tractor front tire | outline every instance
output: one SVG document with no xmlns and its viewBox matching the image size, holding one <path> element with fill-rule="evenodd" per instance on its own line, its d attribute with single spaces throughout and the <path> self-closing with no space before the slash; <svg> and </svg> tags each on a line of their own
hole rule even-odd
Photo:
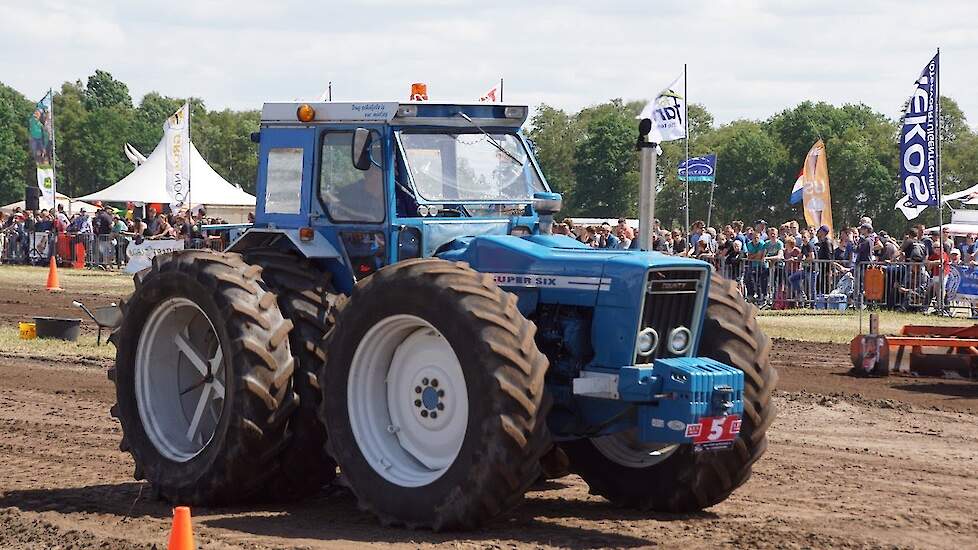
<svg viewBox="0 0 978 550">
<path fill-rule="evenodd" d="M 750 478 L 752 466 L 767 449 L 766 432 L 777 414 L 771 398 L 777 379 L 776 371 L 769 363 L 770 342 L 757 325 L 756 308 L 746 302 L 733 282 L 713 273 L 699 351 L 700 355 L 720 361 L 743 371 L 745 380 L 744 412 L 740 435 L 731 450 L 695 452 L 690 444 L 653 450 L 629 438 L 628 432 L 596 439 L 583 439 L 560 444 L 570 459 L 571 469 L 588 483 L 591 493 L 599 495 L 620 506 L 665 513 L 691 513 L 720 503 Z"/>
<path fill-rule="evenodd" d="M 279 470 L 278 461 L 290 438 L 289 420 L 299 403 L 292 387 L 293 360 L 288 341 L 293 324 L 281 315 L 274 295 L 261 281 L 261 267 L 247 264 L 236 254 L 189 250 L 155 257 L 150 271 L 135 278 L 136 291 L 121 305 L 125 319 L 112 338 L 117 347 L 116 364 L 108 373 L 116 386 L 117 401 L 110 413 L 120 421 L 123 434 L 121 450 L 130 452 L 135 463 L 134 478 L 148 480 L 157 495 L 173 503 L 196 505 L 231 505 L 259 498 Z"/>
<path fill-rule="evenodd" d="M 478 273 L 466 265 L 433 259 L 412 259 L 386 267 L 361 282 L 337 313 L 336 326 L 327 339 L 329 354 L 324 374 L 322 416 L 329 435 L 328 447 L 361 507 L 374 513 L 383 524 L 440 530 L 474 528 L 517 505 L 531 484 L 540 477 L 540 457 L 550 446 L 545 420 L 549 401 L 544 396 L 544 376 L 549 362 L 534 343 L 535 328 L 517 309 L 515 296 L 498 288 L 489 275 Z"/>
</svg>

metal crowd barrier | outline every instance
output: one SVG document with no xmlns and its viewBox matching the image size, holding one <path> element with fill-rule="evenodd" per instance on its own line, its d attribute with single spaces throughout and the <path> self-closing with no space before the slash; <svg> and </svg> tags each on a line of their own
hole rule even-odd
<svg viewBox="0 0 978 550">
<path fill-rule="evenodd" d="M 126 249 L 137 237 L 127 233 L 117 233 L 96 235 L 91 233 L 20 232 L 12 230 L 0 231 L 0 263 L 11 264 L 46 265 L 52 254 L 56 257 L 58 264 L 64 266 L 79 265 L 79 258 L 86 267 L 107 269 L 124 267 L 128 260 Z M 213 235 L 202 238 L 185 239 L 184 249 L 202 249 L 207 248 L 223 251 L 228 241 L 221 235 Z"/>
<path fill-rule="evenodd" d="M 736 281 L 746 299 L 762 309 L 792 309 L 797 308 L 839 310 L 862 307 L 920 312 L 936 309 L 946 312 L 953 308 L 963 308 L 971 312 L 978 312 L 969 300 L 958 299 L 957 292 L 960 277 L 956 267 L 944 279 L 944 304 L 939 304 L 940 286 L 936 262 L 855 262 L 828 260 L 770 260 L 760 261 L 741 258 L 732 262 L 711 260 L 714 267 L 722 276 Z"/>
</svg>

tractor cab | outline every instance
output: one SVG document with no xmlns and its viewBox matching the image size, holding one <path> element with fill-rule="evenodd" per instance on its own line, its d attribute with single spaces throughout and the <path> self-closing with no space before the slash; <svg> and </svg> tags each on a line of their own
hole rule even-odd
<svg viewBox="0 0 978 550">
<path fill-rule="evenodd" d="M 317 258 L 328 264 L 339 290 L 348 292 L 355 281 L 403 259 L 431 256 L 456 238 L 465 236 L 529 234 L 539 231 L 539 217 L 533 201 L 548 215 L 553 213 L 558 195 L 551 194 L 530 146 L 519 130 L 527 118 L 527 106 L 496 104 L 454 104 L 423 102 L 267 103 L 263 106 L 260 132 L 253 136 L 260 145 L 255 226 L 244 239 L 260 239 L 263 231 L 288 236 L 307 258 Z M 245 241 L 234 248 L 251 246 Z"/>
</svg>

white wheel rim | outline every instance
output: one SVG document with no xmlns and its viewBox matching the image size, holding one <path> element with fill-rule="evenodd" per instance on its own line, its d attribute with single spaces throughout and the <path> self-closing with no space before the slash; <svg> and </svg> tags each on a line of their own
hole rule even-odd
<svg viewBox="0 0 978 550">
<path fill-rule="evenodd" d="M 135 363 L 135 396 L 141 422 L 147 436 L 159 453 L 171 461 L 186 462 L 199 454 L 212 441 L 223 411 L 226 383 L 223 353 L 213 324 L 197 304 L 185 298 L 175 296 L 160 303 L 150 314 L 139 337 Z"/>
<path fill-rule="evenodd" d="M 679 445 L 675 444 L 651 443 L 642 443 L 637 438 L 637 430 L 635 429 L 590 439 L 595 447 L 603 456 L 620 465 L 632 468 L 644 468 L 652 466 L 661 462 L 670 456 L 678 449 Z"/>
<path fill-rule="evenodd" d="M 458 357 L 444 336 L 427 321 L 412 315 L 394 315 L 381 320 L 365 334 L 358 346 L 351 363 L 347 386 L 348 414 L 352 431 L 361 453 L 374 470 L 386 480 L 403 487 L 417 487 L 429 484 L 441 477 L 455 462 L 464 440 L 468 419 L 467 386 Z"/>
</svg>

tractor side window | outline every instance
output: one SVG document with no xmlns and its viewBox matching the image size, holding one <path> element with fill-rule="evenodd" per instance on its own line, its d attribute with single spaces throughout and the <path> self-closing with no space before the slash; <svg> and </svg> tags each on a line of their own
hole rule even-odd
<svg viewBox="0 0 978 550">
<path fill-rule="evenodd" d="M 300 193 L 301 189 L 304 152 L 302 148 L 273 148 L 268 151 L 266 171 L 265 213 L 298 214 L 301 206 Z"/>
<path fill-rule="evenodd" d="M 348 131 L 326 132 L 323 138 L 320 180 L 320 196 L 326 207 L 331 220 L 339 222 L 382 222 L 385 218 L 385 207 L 382 162 L 382 142 L 379 134 L 374 131 L 371 149 L 372 166 L 367 170 L 362 172 L 354 167 L 351 158 L 353 131 Z"/>
</svg>

